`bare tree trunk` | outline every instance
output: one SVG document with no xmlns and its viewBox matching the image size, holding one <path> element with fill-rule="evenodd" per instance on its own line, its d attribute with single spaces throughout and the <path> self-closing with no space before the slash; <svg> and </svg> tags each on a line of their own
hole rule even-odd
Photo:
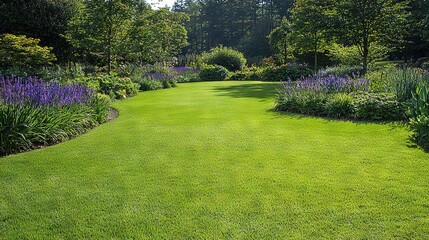
<svg viewBox="0 0 429 240">
<path fill-rule="evenodd" d="M 287 64 L 288 62 L 288 48 L 286 40 L 284 43 L 284 63 Z"/>
<path fill-rule="evenodd" d="M 363 70 L 362 74 L 365 75 L 367 73 L 368 67 L 368 63 L 369 47 L 368 37 L 366 36 L 364 36 L 363 49 L 363 59 L 362 64 Z"/>
<path fill-rule="evenodd" d="M 318 46 L 317 33 L 315 33 L 315 38 L 314 53 L 314 72 L 318 71 L 317 70 L 318 64 L 318 56 L 317 52 L 318 50 Z"/>
<path fill-rule="evenodd" d="M 113 29 L 113 24 L 112 13 L 113 15 L 112 2 L 110 1 L 108 2 L 109 6 L 108 19 L 109 20 L 108 24 L 109 24 L 108 28 L 107 41 L 107 61 L 108 73 L 110 76 L 110 73 L 112 69 L 112 47 Z"/>
</svg>

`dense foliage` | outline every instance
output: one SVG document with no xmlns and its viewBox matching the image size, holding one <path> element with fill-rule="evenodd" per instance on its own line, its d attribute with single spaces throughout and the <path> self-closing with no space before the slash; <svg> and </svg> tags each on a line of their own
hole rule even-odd
<svg viewBox="0 0 429 240">
<path fill-rule="evenodd" d="M 361 61 L 363 68 L 363 72 L 366 73 L 368 64 L 368 59 L 373 43 L 392 44 L 399 46 L 406 34 L 409 14 L 407 7 L 408 1 L 384 0 L 340 0 L 334 1 L 333 8 L 339 16 L 333 16 L 334 20 L 333 32 L 336 32 L 341 41 L 347 44 L 357 46 L 361 57 Z"/>
<path fill-rule="evenodd" d="M 70 45 L 64 37 L 64 33 L 70 20 L 76 13 L 79 6 L 82 1 L 80 0 L 1 0 L 0 5 L 0 34 L 6 34 L 23 35 L 41 40 L 40 46 L 48 46 L 53 48 L 53 52 L 61 63 L 72 59 Z"/>
<path fill-rule="evenodd" d="M 337 57 L 346 57 L 341 53 L 348 53 L 353 54 L 353 60 L 363 65 L 364 72 L 371 61 L 379 57 L 412 59 L 416 60 L 429 54 L 429 40 L 427 32 L 428 20 L 427 14 L 429 7 L 428 1 L 410 1 L 406 0 L 394 1 L 355 1 L 349 0 L 333 1 L 297 0 L 293 1 L 263 0 L 259 1 L 247 0 L 240 1 L 194 0 L 177 0 L 173 11 L 186 13 L 190 15 L 190 22 L 186 24 L 190 45 L 184 49 L 183 53 L 200 53 L 218 45 L 222 45 L 234 48 L 244 52 L 249 62 L 260 64 L 262 59 L 275 54 L 276 60 L 281 64 L 293 61 L 305 62 L 316 69 L 333 64 L 340 64 Z M 327 54 L 334 51 L 334 56 Z M 386 51 L 391 54 L 385 56 Z M 343 52 L 338 54 L 338 49 Z M 342 45 L 343 49 L 337 47 Z"/>
<path fill-rule="evenodd" d="M 157 62 L 170 61 L 171 63 L 172 58 L 181 52 L 182 48 L 187 45 L 187 31 L 183 25 L 188 19 L 187 15 L 179 13 L 173 13 L 166 9 L 162 9 L 155 11 L 147 11 L 132 22 L 130 30 L 130 43 L 126 42 L 131 46 L 125 46 L 122 50 L 129 51 L 126 57 L 128 61 L 140 63 L 148 63 L 153 64 Z"/>
<path fill-rule="evenodd" d="M 412 99 L 408 102 L 407 107 L 407 113 L 409 117 L 410 121 L 410 126 L 415 135 L 415 140 L 422 145 L 427 149 L 429 149 L 429 84 L 420 83 L 417 87 L 413 93 Z"/>
<path fill-rule="evenodd" d="M 200 70 L 199 77 L 201 81 L 220 81 L 225 80 L 228 76 L 228 71 L 225 67 L 217 65 L 208 65 L 206 66 L 205 66 Z"/>
<path fill-rule="evenodd" d="M 327 77 L 316 76 L 303 79 L 295 82 L 289 81 L 284 83 L 279 93 L 276 108 L 278 110 L 338 118 L 376 120 L 402 120 L 404 111 L 393 93 L 374 93 L 369 91 L 370 87 L 370 81 L 363 78 L 339 77 L 331 75 Z"/>
<path fill-rule="evenodd" d="M 216 46 L 221 45 L 232 47 L 241 51 L 250 59 L 254 58 L 261 59 L 265 56 L 271 55 L 271 49 L 269 45 L 267 37 L 272 29 L 279 23 L 282 18 L 289 15 L 288 10 L 292 5 L 293 0 L 262 0 L 256 1 L 252 0 L 230 1 L 208 0 L 197 1 L 195 0 L 177 0 L 173 8 L 173 11 L 186 13 L 190 15 L 190 22 L 185 25 L 188 32 L 189 46 L 184 49 L 184 53 L 200 53 L 208 50 Z"/>
<path fill-rule="evenodd" d="M 109 101 L 101 96 L 95 94 L 93 90 L 86 86 L 74 84 L 66 85 L 60 85 L 54 82 L 46 82 L 40 79 L 30 78 L 25 79 L 13 77 L 1 77 L 0 83 L 0 154 L 8 154 L 31 149 L 37 147 L 63 141 L 84 132 L 89 129 L 105 121 L 107 114 Z"/>
<path fill-rule="evenodd" d="M 51 52 L 52 48 L 48 47 L 43 47 L 39 45 L 40 40 L 20 35 L 16 36 L 12 34 L 5 34 L 0 36 L 0 70 L 11 69 L 17 69 L 21 70 L 30 69 L 51 64 L 56 58 Z"/>
<path fill-rule="evenodd" d="M 283 88 L 279 91 L 276 108 L 277 110 L 336 118 L 340 118 L 366 120 L 404 120 L 408 118 L 417 143 L 427 148 L 429 143 L 429 76 L 427 72 L 415 69 L 409 69 L 385 68 L 385 69 L 368 75 L 369 79 L 361 78 L 344 77 L 331 75 L 327 77 L 321 74 L 294 82 L 290 81 L 284 83 Z"/>
<path fill-rule="evenodd" d="M 180 51 L 187 43 L 186 31 L 183 26 L 184 22 L 188 19 L 186 15 L 170 12 L 166 9 L 152 10 L 143 2 L 130 0 L 112 0 L 108 1 L 100 0 L 84 0 L 82 6 L 70 22 L 66 35 L 67 39 L 72 45 L 76 55 L 80 60 L 97 64 L 103 66 L 107 66 L 107 73 L 113 69 L 114 65 L 120 62 L 129 62 L 138 64 L 149 63 L 154 63 L 160 61 L 167 61 Z"/>
<path fill-rule="evenodd" d="M 276 67 L 267 67 L 262 70 L 261 80 L 266 81 L 279 81 L 296 80 L 302 77 L 306 77 L 310 75 L 312 75 L 313 71 L 306 66 L 305 65 L 293 63 L 294 64 L 289 64 L 283 65 Z"/>
<path fill-rule="evenodd" d="M 219 46 L 211 49 L 210 51 L 202 53 L 202 55 L 200 59 L 202 63 L 209 65 L 217 65 L 225 67 L 228 70 L 232 72 L 242 70 L 245 66 L 247 61 L 242 53 L 227 47 Z"/>
</svg>

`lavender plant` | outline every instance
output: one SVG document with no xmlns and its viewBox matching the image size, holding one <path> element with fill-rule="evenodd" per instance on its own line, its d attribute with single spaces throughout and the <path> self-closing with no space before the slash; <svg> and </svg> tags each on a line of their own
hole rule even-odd
<svg viewBox="0 0 429 240">
<path fill-rule="evenodd" d="M 276 108 L 277 110 L 324 116 L 336 118 L 349 118 L 369 120 L 403 120 L 403 110 L 395 95 L 387 92 L 375 93 L 369 91 L 370 87 L 370 81 L 364 78 L 344 77 L 340 77 L 332 75 L 325 77 L 318 75 L 311 77 L 305 78 L 295 82 L 289 81 L 283 83 L 283 87 L 279 92 Z"/>
<path fill-rule="evenodd" d="M 136 79 L 134 79 L 134 82 L 138 83 L 140 86 L 139 90 L 144 91 L 156 90 L 166 88 L 176 87 L 177 82 L 176 79 L 175 73 L 169 70 L 163 69 L 161 70 L 163 71 L 150 71 L 146 72 L 141 76 Z"/>
<path fill-rule="evenodd" d="M 8 77 L 0 77 L 0 100 L 7 105 L 15 104 L 21 106 L 28 104 L 34 107 L 49 106 L 57 107 L 78 104 L 86 104 L 90 102 L 91 98 L 94 94 L 94 91 L 85 85 L 73 84 L 63 85 L 53 82 L 46 82 L 37 78 L 31 78 Z"/>
<path fill-rule="evenodd" d="M 367 91 L 369 87 L 369 80 L 362 78 L 355 79 L 350 77 L 339 77 L 331 75 L 327 77 L 314 76 L 305 78 L 297 81 L 289 81 L 283 82 L 283 88 L 281 92 L 285 94 L 292 94 L 305 92 L 309 92 L 321 94 L 338 93 L 348 93 L 358 91 Z"/>
<path fill-rule="evenodd" d="M 176 81 L 180 83 L 187 82 L 192 82 L 197 81 L 199 80 L 198 76 L 200 69 L 198 68 L 193 68 L 182 66 L 176 66 L 171 69 L 171 72 L 175 78 Z"/>
<path fill-rule="evenodd" d="M 0 79 L 0 155 L 14 153 L 31 149 L 37 146 L 42 146 L 57 142 L 60 142 L 84 132 L 88 129 L 104 121 L 106 117 L 108 109 L 108 101 L 104 98 L 99 96 L 90 88 L 86 86 L 77 84 L 61 85 L 54 82 L 46 82 L 41 79 L 33 78 L 28 78 L 6 77 L 2 76 Z"/>
</svg>

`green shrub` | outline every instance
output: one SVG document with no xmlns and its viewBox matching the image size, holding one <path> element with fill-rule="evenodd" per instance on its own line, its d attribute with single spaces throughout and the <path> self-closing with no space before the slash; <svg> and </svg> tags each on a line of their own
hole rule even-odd
<svg viewBox="0 0 429 240">
<path fill-rule="evenodd" d="M 248 81 L 249 80 L 262 80 L 263 78 L 263 69 L 261 68 L 256 67 L 252 67 L 247 69 L 246 69 L 245 73 L 246 73 Z"/>
<path fill-rule="evenodd" d="M 35 74 L 37 76 L 47 80 L 54 80 L 61 83 L 72 83 L 75 79 L 85 77 L 84 67 L 80 64 L 76 63 L 72 64 L 67 65 L 69 66 L 61 66 L 57 65 L 49 67 L 44 67 L 38 70 Z"/>
<path fill-rule="evenodd" d="M 137 88 L 129 78 L 121 78 L 116 76 L 106 75 L 99 75 L 94 77 L 95 80 L 98 81 L 99 85 L 99 92 L 103 94 L 109 95 L 112 99 L 125 99 L 125 98 L 133 96 L 137 94 L 138 90 Z"/>
<path fill-rule="evenodd" d="M 354 114 L 353 99 L 349 94 L 341 93 L 337 94 L 332 94 L 328 99 L 325 106 L 326 114 L 328 117 L 341 119 L 342 118 L 353 118 Z"/>
<path fill-rule="evenodd" d="M 355 93 L 353 102 L 355 114 L 357 119 L 378 120 L 400 120 L 404 118 L 404 113 L 403 109 L 401 105 L 397 100 L 396 95 L 389 93 L 384 93 L 358 92 L 360 93 Z"/>
<path fill-rule="evenodd" d="M 17 36 L 12 34 L 5 34 L 0 36 L 0 66 L 5 69 L 12 68 L 25 69 L 29 69 L 48 65 L 55 61 L 56 57 L 51 52 L 52 48 L 39 46 L 40 39 L 31 38 L 21 35 Z"/>
<path fill-rule="evenodd" d="M 107 95 L 112 99 L 119 99 L 117 100 L 123 99 L 134 96 L 138 93 L 139 84 L 133 82 L 128 78 L 121 78 L 117 76 L 107 75 L 94 75 L 96 76 L 83 77 L 77 78 L 73 80 L 73 82 L 86 85 L 91 87 L 99 93 Z"/>
<path fill-rule="evenodd" d="M 331 59 L 333 61 L 342 65 L 348 65 L 355 66 L 361 64 L 361 55 L 358 46 L 345 46 L 338 44 L 332 44 L 329 49 L 329 53 L 328 55 Z M 389 51 L 389 48 L 374 42 L 371 46 L 368 58 L 368 62 L 371 64 L 377 61 L 380 61 L 386 58 Z"/>
<path fill-rule="evenodd" d="M 422 69 L 427 70 L 425 71 L 429 71 L 429 61 L 426 61 L 422 63 Z"/>
<path fill-rule="evenodd" d="M 346 119 L 377 120 L 402 120 L 404 117 L 403 111 L 401 106 L 396 100 L 394 94 L 361 92 L 352 94 L 341 93 L 335 94 L 331 94 L 317 93 L 304 91 L 304 92 L 293 94 L 279 94 L 277 101 L 276 110 L 319 116 L 324 116 L 333 118 Z"/>
<path fill-rule="evenodd" d="M 205 81 L 221 81 L 226 79 L 228 75 L 228 70 L 224 67 L 216 65 L 209 65 L 203 67 L 200 72 L 199 75 L 200 80 Z"/>
<path fill-rule="evenodd" d="M 341 66 L 331 67 L 327 68 L 323 70 L 321 70 L 316 74 L 322 77 L 326 77 L 330 75 L 341 77 L 351 76 L 350 77 L 356 76 L 360 76 L 362 71 L 363 70 L 361 66 L 351 66 L 339 65 Z"/>
<path fill-rule="evenodd" d="M 428 150 L 429 144 L 429 85 L 427 84 L 420 83 L 417 87 L 413 95 L 412 99 L 408 102 L 407 107 L 407 116 L 409 117 L 411 130 L 414 132 L 414 137 L 416 142 L 420 144 Z"/>
<path fill-rule="evenodd" d="M 266 81 L 285 81 L 290 80 L 294 81 L 302 77 L 306 77 L 307 76 L 312 75 L 313 71 L 307 67 L 303 65 L 299 64 L 286 64 L 288 65 L 284 65 L 276 67 L 267 67 L 263 69 L 262 73 L 261 80 Z"/>
<path fill-rule="evenodd" d="M 152 72 L 154 73 L 147 72 L 144 74 L 140 76 L 134 76 L 133 78 L 133 82 L 139 86 L 139 90 L 144 91 L 148 91 L 169 88 L 178 86 L 177 85 L 177 79 L 176 81 L 177 72 L 173 72 L 168 71 L 164 72 Z"/>
<path fill-rule="evenodd" d="M 140 85 L 140 91 L 151 91 L 156 90 L 163 89 L 163 85 L 161 81 L 155 80 L 153 79 L 143 78 L 138 81 L 138 82 Z"/>
<path fill-rule="evenodd" d="M 247 80 L 247 76 L 246 73 L 240 72 L 236 72 L 232 74 L 229 78 L 231 80 Z"/>
<path fill-rule="evenodd" d="M 238 71 L 243 69 L 247 61 L 242 52 L 240 52 L 227 47 L 220 46 L 213 48 L 208 52 L 204 52 L 201 57 L 201 62 L 204 64 L 213 65 L 217 65 L 225 67 L 228 71 Z"/>
<path fill-rule="evenodd" d="M 163 81 L 162 79 L 162 83 L 161 81 L 163 89 L 165 89 L 175 87 L 177 86 L 177 81 L 173 79 L 164 79 Z"/>
<path fill-rule="evenodd" d="M 325 115 L 325 111 L 326 107 L 325 106 L 328 100 L 328 95 L 324 94 L 320 94 L 312 92 L 304 92 L 297 94 L 278 94 L 277 104 L 275 108 L 280 111 L 285 111 L 303 114 L 316 115 Z"/>
<path fill-rule="evenodd" d="M 108 114 L 109 114 L 110 106 L 110 97 L 106 95 L 100 94 L 96 94 L 91 101 L 89 105 L 92 110 L 93 108 L 93 114 L 95 119 L 98 123 L 102 123 L 106 122 Z"/>
</svg>

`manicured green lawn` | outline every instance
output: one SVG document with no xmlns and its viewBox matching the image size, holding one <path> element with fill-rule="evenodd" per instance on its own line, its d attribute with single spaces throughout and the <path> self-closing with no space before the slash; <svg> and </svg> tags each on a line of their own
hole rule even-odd
<svg viewBox="0 0 429 240">
<path fill-rule="evenodd" d="M 374 124 L 346 122 L 281 114 L 272 111 L 276 84 L 255 82 L 209 82 L 178 85 L 178 89 L 173 89 L 142 93 L 136 97 L 113 104 L 120 112 L 119 118 L 71 141 L 43 149 L 0 159 L 0 239 L 218 239 L 277 239 L 294 238 L 303 239 L 320 238 L 429 239 L 429 154 L 410 146 L 407 130 L 394 124 Z"/>
</svg>

